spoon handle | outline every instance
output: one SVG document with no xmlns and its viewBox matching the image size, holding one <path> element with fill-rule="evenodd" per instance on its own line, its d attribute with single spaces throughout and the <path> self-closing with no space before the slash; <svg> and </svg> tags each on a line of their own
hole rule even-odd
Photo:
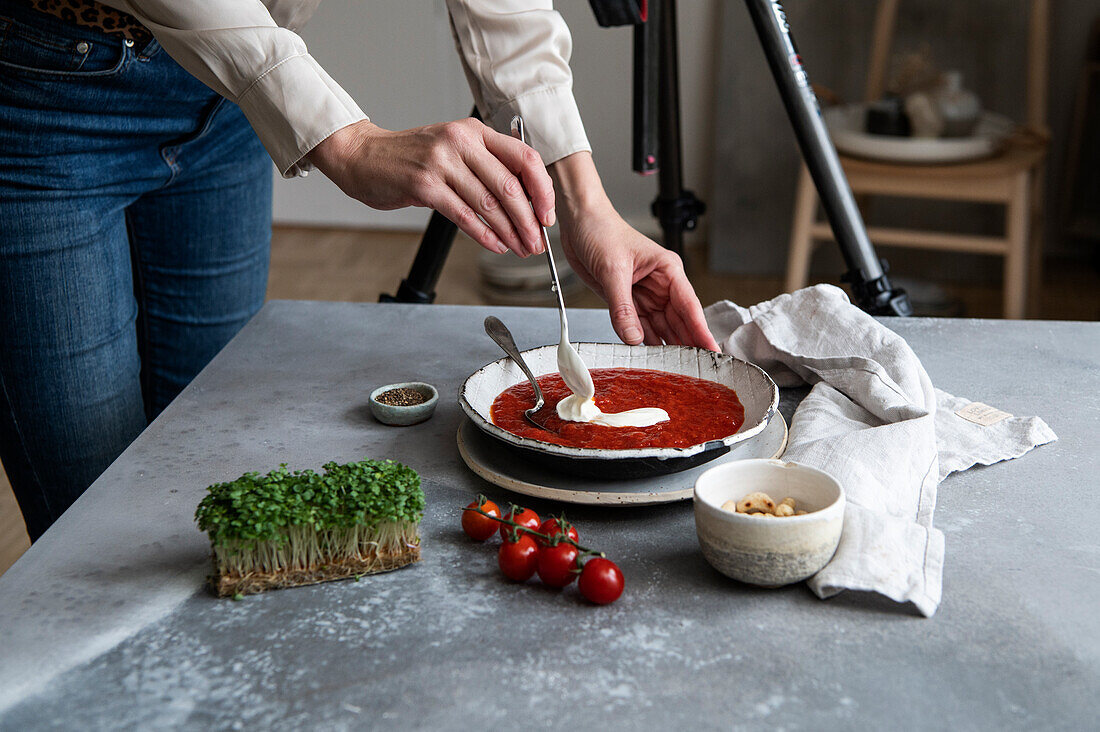
<svg viewBox="0 0 1100 732">
<path fill-rule="evenodd" d="M 544 403 L 544 399 L 541 389 L 535 376 L 531 371 L 520 353 L 510 332 L 503 322 L 494 316 L 487 316 L 484 322 L 485 331 L 523 371 L 533 386 L 536 399 L 535 409 L 541 408 Z"/>
<path fill-rule="evenodd" d="M 567 341 L 568 326 L 565 305 L 554 258 L 552 252 L 547 228 L 540 223 L 544 244 L 545 252 L 549 265 L 552 283 L 552 289 L 557 296 L 561 325 Z M 511 121 L 511 133 L 523 143 L 528 145 L 524 122 L 521 116 L 515 115 Z"/>
</svg>

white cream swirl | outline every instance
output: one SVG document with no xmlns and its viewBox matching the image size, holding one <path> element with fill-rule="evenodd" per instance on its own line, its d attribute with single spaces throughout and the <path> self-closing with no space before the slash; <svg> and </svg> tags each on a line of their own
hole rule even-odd
<svg viewBox="0 0 1100 732">
<path fill-rule="evenodd" d="M 594 401 L 594 386 L 589 371 L 577 352 L 569 343 L 567 332 L 563 324 L 557 355 L 559 373 L 572 394 L 558 402 L 556 408 L 558 416 L 565 421 L 588 422 L 610 427 L 648 427 L 670 419 L 668 413 L 660 408 L 645 407 L 618 413 L 603 413 Z"/>
</svg>

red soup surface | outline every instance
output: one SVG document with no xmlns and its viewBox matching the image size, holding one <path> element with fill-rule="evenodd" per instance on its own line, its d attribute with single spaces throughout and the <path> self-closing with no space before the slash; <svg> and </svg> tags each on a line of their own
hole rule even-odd
<svg viewBox="0 0 1100 732">
<path fill-rule="evenodd" d="M 595 402 L 604 413 L 614 413 L 645 407 L 660 407 L 669 414 L 670 420 L 648 427 L 611 427 L 588 423 L 563 421 L 557 416 L 556 404 L 571 393 L 558 373 L 539 376 L 538 381 L 546 400 L 547 426 L 557 433 L 548 432 L 528 424 L 522 413 L 534 405 L 533 387 L 526 381 L 511 387 L 498 395 L 491 408 L 491 421 L 502 429 L 519 436 L 572 447 L 623 449 L 659 447 L 684 447 L 725 437 L 736 432 L 744 421 L 744 410 L 734 390 L 711 381 L 649 369 L 606 368 L 590 370 L 595 388 Z"/>
</svg>

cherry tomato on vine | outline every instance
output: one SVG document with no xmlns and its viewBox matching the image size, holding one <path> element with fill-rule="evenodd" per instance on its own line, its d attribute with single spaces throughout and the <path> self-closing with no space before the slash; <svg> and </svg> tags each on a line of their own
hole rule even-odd
<svg viewBox="0 0 1100 732">
<path fill-rule="evenodd" d="M 549 536 L 563 535 L 563 533 L 558 518 L 551 518 L 542 522 L 538 528 L 539 533 Z M 568 528 L 568 537 L 575 542 L 579 541 L 579 535 L 575 527 L 567 522 Z M 534 538 L 541 549 L 547 546 L 548 542 L 541 538 Z"/>
<path fill-rule="evenodd" d="M 560 588 L 568 585 L 576 578 L 577 560 L 579 552 L 574 545 L 566 543 L 562 543 L 539 550 L 537 571 L 540 579 L 548 586 Z"/>
<path fill-rule="evenodd" d="M 485 541 L 497 531 L 499 524 L 497 520 L 482 515 L 471 509 L 479 508 L 483 511 L 495 517 L 500 517 L 500 512 L 498 507 L 493 501 L 485 500 L 480 504 L 476 501 L 469 504 L 463 511 L 461 523 L 464 532 L 471 538 L 478 541 Z"/>
<path fill-rule="evenodd" d="M 540 519 L 537 513 L 530 509 L 513 506 L 508 513 L 504 515 L 504 519 L 514 521 L 514 522 L 532 530 L 537 530 L 540 524 Z M 500 535 L 506 542 L 513 534 L 520 533 L 506 524 L 502 523 L 500 526 Z"/>
<path fill-rule="evenodd" d="M 519 582 L 526 581 L 535 573 L 538 562 L 539 550 L 533 539 L 527 535 L 520 535 L 516 541 L 505 540 L 501 545 L 498 554 L 498 564 L 503 574 L 510 579 Z"/>
<path fill-rule="evenodd" d="M 591 602 L 598 604 L 608 604 L 614 602 L 622 594 L 624 587 L 624 577 L 621 571 L 615 563 L 603 557 L 596 557 L 589 560 L 584 566 L 578 582 L 578 587 L 582 595 Z"/>
</svg>

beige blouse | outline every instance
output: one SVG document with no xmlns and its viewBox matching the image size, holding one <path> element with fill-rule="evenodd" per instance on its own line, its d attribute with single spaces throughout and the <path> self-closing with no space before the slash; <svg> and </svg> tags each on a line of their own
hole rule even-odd
<svg viewBox="0 0 1100 732">
<path fill-rule="evenodd" d="M 295 176 L 312 167 L 304 157 L 315 146 L 341 127 L 368 118 L 359 106 L 313 58 L 296 30 L 304 25 L 321 0 L 99 0 L 105 4 L 130 13 L 146 25 L 174 60 L 218 93 L 239 105 L 284 177 Z M 590 149 L 573 95 L 570 67 L 571 41 L 569 30 L 549 0 L 446 0 L 455 41 L 479 111 L 489 125 L 506 132 L 512 115 L 522 114 L 527 122 L 530 142 L 548 164 L 577 151 Z"/>
</svg>

